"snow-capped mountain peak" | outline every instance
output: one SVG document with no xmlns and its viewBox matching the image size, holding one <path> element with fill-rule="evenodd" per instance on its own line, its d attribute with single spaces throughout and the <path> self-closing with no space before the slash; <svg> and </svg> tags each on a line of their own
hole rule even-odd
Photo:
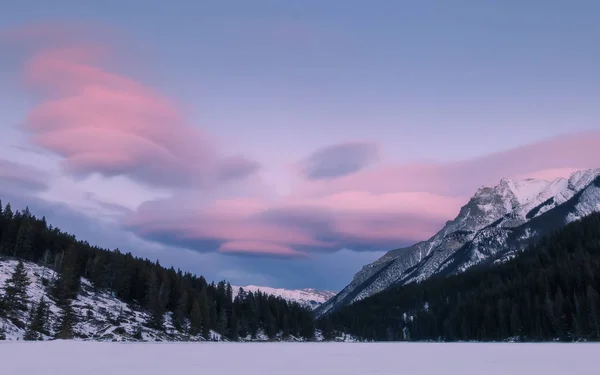
<svg viewBox="0 0 600 375">
<path fill-rule="evenodd" d="M 354 277 L 351 283 L 337 295 L 317 309 L 318 316 L 343 305 L 360 300 L 394 285 L 422 281 L 436 274 L 449 274 L 461 272 L 474 265 L 522 249 L 535 238 L 591 213 L 600 211 L 600 168 L 574 172 L 569 178 L 559 178 L 552 181 L 531 178 L 520 180 L 504 178 L 494 187 L 482 186 L 461 209 L 455 219 L 448 221 L 442 229 L 429 239 L 406 248 L 392 250 L 376 261 L 363 267 Z"/>
<path fill-rule="evenodd" d="M 569 177 L 568 182 L 569 189 L 579 191 L 584 187 L 588 185 L 593 181 L 600 176 L 600 168 L 595 169 L 581 170 L 575 172 Z"/>
<path fill-rule="evenodd" d="M 294 289 L 294 290 L 251 285 L 245 286 L 232 286 L 233 296 L 235 298 L 239 292 L 240 288 L 247 292 L 251 292 L 254 293 L 258 291 L 270 295 L 277 296 L 289 301 L 293 301 L 310 308 L 314 309 L 324 303 L 336 294 L 335 292 L 327 291 L 320 291 L 312 288 L 300 289 Z"/>
</svg>

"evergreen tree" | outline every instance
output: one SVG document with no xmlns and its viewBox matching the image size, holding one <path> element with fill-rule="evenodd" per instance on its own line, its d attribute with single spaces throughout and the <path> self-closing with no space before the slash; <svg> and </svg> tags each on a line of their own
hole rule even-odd
<svg viewBox="0 0 600 375">
<path fill-rule="evenodd" d="M 32 226 L 29 217 L 31 215 L 25 215 L 21 225 L 18 231 L 14 247 L 13 253 L 13 257 L 29 258 L 33 251 L 33 237 Z"/>
<path fill-rule="evenodd" d="M 266 310 L 265 319 L 265 332 L 270 339 L 271 337 L 271 339 L 275 337 L 277 333 L 277 329 L 276 322 L 275 318 L 271 311 L 267 306 Z"/>
<path fill-rule="evenodd" d="M 42 298 L 35 309 L 32 308 L 32 312 L 30 315 L 30 321 L 25 334 L 24 340 L 41 340 L 42 338 L 41 334 L 48 334 L 47 323 L 48 310 L 48 306 L 44 299 Z"/>
<path fill-rule="evenodd" d="M 227 316 L 224 309 L 222 307 L 218 314 L 217 329 L 217 330 L 220 334 L 225 335 L 227 334 Z"/>
<path fill-rule="evenodd" d="M 190 332 L 192 335 L 196 335 L 202 331 L 203 323 L 203 317 L 201 308 L 200 303 L 198 299 L 193 301 L 192 309 L 190 315 Z"/>
<path fill-rule="evenodd" d="M 600 298 L 598 293 L 592 285 L 588 285 L 586 290 L 588 307 L 589 311 L 589 321 L 591 328 L 591 337 L 596 340 L 600 340 Z"/>
<path fill-rule="evenodd" d="M 148 284 L 148 291 L 146 301 L 146 305 L 151 314 L 150 322 L 148 322 L 151 327 L 158 329 L 163 329 L 164 317 L 164 311 L 163 304 L 161 300 L 161 296 L 158 276 L 155 272 L 151 272 Z"/>
<path fill-rule="evenodd" d="M 237 341 L 239 338 L 240 325 L 239 320 L 238 320 L 236 311 L 235 306 L 232 306 L 231 315 L 231 321 L 229 334 L 229 338 L 233 341 Z"/>
<path fill-rule="evenodd" d="M 184 330 L 185 326 L 185 320 L 187 316 L 188 309 L 188 305 L 189 297 L 187 291 L 184 290 L 181 294 L 178 300 L 174 315 L 173 323 L 175 328 L 179 330 Z"/>
<path fill-rule="evenodd" d="M 62 258 L 60 269 L 60 274 L 55 286 L 54 293 L 60 305 L 65 305 L 76 297 L 79 291 L 80 285 L 80 277 L 78 271 L 79 264 L 78 249 L 74 246 L 70 246 Z"/>
<path fill-rule="evenodd" d="M 71 303 L 69 301 L 64 307 L 60 319 L 60 323 L 57 330 L 56 337 L 58 339 L 72 339 L 74 335 L 73 329 L 76 322 L 76 318 L 74 312 L 73 312 Z"/>
<path fill-rule="evenodd" d="M 198 300 L 201 311 L 202 323 L 202 336 L 206 339 L 208 339 L 210 335 L 210 331 L 212 327 L 211 324 L 209 305 L 208 297 L 205 288 L 200 292 L 199 301 Z"/>
<path fill-rule="evenodd" d="M 7 279 L 3 288 L 5 295 L 3 301 L 3 305 L 5 310 L 11 313 L 15 313 L 19 311 L 26 311 L 28 302 L 27 287 L 31 284 L 25 270 L 24 265 L 20 259 L 14 271 L 9 279 Z"/>
<path fill-rule="evenodd" d="M 288 338 L 290 335 L 290 327 L 287 314 L 284 314 L 282 318 L 282 324 L 281 322 L 282 330 L 282 335 L 284 338 Z"/>
</svg>

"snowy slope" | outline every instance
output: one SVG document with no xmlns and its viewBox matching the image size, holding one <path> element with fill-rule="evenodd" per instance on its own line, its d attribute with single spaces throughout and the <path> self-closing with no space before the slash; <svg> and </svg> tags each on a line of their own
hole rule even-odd
<svg viewBox="0 0 600 375">
<path fill-rule="evenodd" d="M 144 325 L 150 318 L 148 313 L 139 307 L 126 304 L 108 293 L 103 291 L 96 291 L 87 279 L 82 278 L 80 293 L 72 304 L 78 322 L 74 328 L 76 338 L 81 340 L 112 341 L 204 341 L 201 336 L 187 336 L 176 330 L 173 326 L 170 314 L 165 314 L 165 333 L 149 328 Z M 51 339 L 55 332 L 54 328 L 61 310 L 50 297 L 46 288 L 42 283 L 43 278 L 50 280 L 55 276 L 52 270 L 33 263 L 24 262 L 27 274 L 31 283 L 27 291 L 30 301 L 30 308 L 33 303 L 39 303 L 42 297 L 49 305 L 50 313 L 47 322 L 50 335 L 42 337 L 45 340 Z M 23 340 L 29 316 L 27 311 L 15 321 L 0 316 L 0 327 L 4 328 L 8 340 Z M 10 278 L 17 264 L 16 260 L 0 258 L 0 286 L 3 286 L 6 279 Z M 212 339 L 219 341 L 221 337 L 217 332 L 211 332 Z M 0 296 L 4 291 L 0 290 Z"/>
<path fill-rule="evenodd" d="M 600 168 L 575 172 L 567 179 L 562 178 L 551 181 L 536 179 L 515 180 L 503 179 L 495 187 L 481 187 L 461 210 L 456 218 L 448 222 L 439 232 L 429 239 L 406 248 L 392 250 L 376 261 L 363 267 L 354 277 L 350 284 L 339 293 L 316 310 L 319 315 L 367 297 L 391 286 L 422 281 L 436 274 L 450 274 L 461 272 L 474 265 L 508 255 L 523 248 L 538 237 L 593 212 L 600 211 Z"/>
<path fill-rule="evenodd" d="M 166 332 L 160 332 L 143 326 L 149 320 L 149 315 L 141 309 L 126 304 L 106 292 L 96 291 L 88 280 L 82 278 L 81 290 L 76 300 L 72 302 L 73 309 L 79 321 L 74 329 L 77 338 L 105 341 L 141 341 L 133 337 L 139 329 L 144 341 L 184 340 L 183 335 L 174 329 L 170 318 L 167 314 L 165 320 Z M 42 278 L 51 279 L 55 276 L 53 271 L 36 264 L 25 262 L 25 268 L 31 283 L 28 288 L 27 293 L 30 299 L 30 304 L 39 302 L 43 296 L 50 308 L 50 315 L 47 322 L 50 335 L 44 336 L 44 340 L 52 338 L 55 332 L 54 328 L 61 310 L 49 296 L 47 289 L 42 283 Z M 28 313 L 24 313 L 17 323 L 0 317 L 0 325 L 4 326 L 9 340 L 21 340 L 25 332 L 28 317 Z M 0 287 L 9 278 L 17 265 L 17 261 L 10 259 L 0 259 Z M 197 337 L 192 339 L 201 340 Z"/>
<path fill-rule="evenodd" d="M 296 302 L 306 307 L 314 309 L 324 303 L 336 294 L 335 292 L 327 291 L 320 291 L 310 288 L 293 290 L 267 287 L 251 285 L 245 286 L 232 286 L 234 299 L 237 295 L 240 288 L 247 292 L 255 292 L 259 291 L 266 294 L 280 297 L 286 300 Z"/>
<path fill-rule="evenodd" d="M 165 332 L 146 327 L 146 323 L 150 320 L 150 315 L 142 308 L 125 303 L 106 291 L 95 290 L 89 280 L 82 278 L 80 291 L 72 306 L 78 322 L 74 328 L 75 338 L 79 340 L 92 341 L 116 341 L 120 342 L 139 341 L 206 341 L 202 336 L 191 336 L 176 330 L 172 323 L 171 313 L 165 314 L 164 322 Z M 51 280 L 56 276 L 52 270 L 31 262 L 24 262 L 25 269 L 31 283 L 27 290 L 29 301 L 29 310 L 43 298 L 49 306 L 50 313 L 47 322 L 49 334 L 42 337 L 45 341 L 54 338 L 56 324 L 62 309 L 55 304 L 42 280 Z M 308 305 L 323 303 L 333 292 L 319 292 L 311 289 L 294 291 L 290 290 L 248 286 L 243 289 L 253 292 L 260 289 L 264 293 L 276 295 Z M 22 340 L 29 320 L 29 312 L 24 312 L 14 320 L 0 316 L 0 328 L 4 329 L 7 340 Z M 4 292 L 1 288 L 14 271 L 17 264 L 16 260 L 8 258 L 0 258 L 0 298 Z M 240 341 L 269 341 L 269 337 L 260 329 L 255 338 L 247 337 Z M 357 339 L 349 335 L 342 335 L 334 341 L 353 342 Z M 219 333 L 211 331 L 211 341 L 226 341 Z M 316 341 L 324 341 L 321 333 L 317 330 Z M 285 341 L 304 341 L 291 336 Z M 233 293 L 237 294 L 239 287 L 235 287 Z M 279 332 L 278 340 L 284 340 Z"/>
</svg>

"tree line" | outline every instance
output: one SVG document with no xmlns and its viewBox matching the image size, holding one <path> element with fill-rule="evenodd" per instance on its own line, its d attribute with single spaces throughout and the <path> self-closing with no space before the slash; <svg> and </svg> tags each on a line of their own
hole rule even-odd
<svg viewBox="0 0 600 375">
<path fill-rule="evenodd" d="M 130 253 L 123 253 L 118 249 L 110 250 L 91 245 L 47 223 L 45 217 L 38 218 L 30 213 L 28 207 L 22 211 L 14 210 L 9 203 L 3 207 L 0 200 L 0 255 L 40 264 L 54 271 L 45 282 L 50 291 L 50 295 L 62 309 L 59 326 L 55 330 L 60 338 L 73 338 L 73 327 L 80 317 L 74 316 L 70 303 L 78 294 L 82 277 L 88 279 L 97 290 L 107 290 L 122 301 L 146 309 L 151 317 L 147 323 L 149 327 L 164 331 L 165 313 L 172 312 L 173 324 L 179 331 L 193 335 L 200 335 L 209 340 L 211 329 L 233 340 L 250 336 L 254 339 L 261 330 L 270 338 L 274 338 L 279 334 L 312 340 L 315 333 L 313 312 L 297 303 L 259 292 L 253 293 L 240 290 L 234 300 L 231 285 L 224 281 L 208 283 L 204 277 L 162 266 L 159 262 L 135 257 Z M 21 261 L 12 276 L 0 290 L 0 314 L 10 317 L 18 313 L 27 312 L 29 303 L 26 288 L 29 283 Z M 29 308 L 30 322 L 26 338 L 35 339 L 42 333 L 48 334 L 46 320 L 48 313 L 47 301 L 32 301 L 36 305 Z"/>
<path fill-rule="evenodd" d="M 387 290 L 343 308 L 320 319 L 317 324 L 328 338 L 340 331 L 350 333 L 369 340 L 384 341 L 550 341 L 600 341 L 600 214 L 593 214 L 563 228 L 544 238 L 512 259 L 499 265 L 484 265 L 450 277 L 435 277 L 425 281 Z"/>
</svg>

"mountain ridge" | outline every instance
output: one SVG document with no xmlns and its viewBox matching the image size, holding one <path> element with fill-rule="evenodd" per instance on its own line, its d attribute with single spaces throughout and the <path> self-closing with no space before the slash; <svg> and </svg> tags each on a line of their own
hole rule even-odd
<svg viewBox="0 0 600 375">
<path fill-rule="evenodd" d="M 313 288 L 293 289 L 277 288 L 252 285 L 248 285 L 244 286 L 232 286 L 234 299 L 237 296 L 240 288 L 247 292 L 249 291 L 254 293 L 258 291 L 270 295 L 276 296 L 292 302 L 296 302 L 308 308 L 314 309 L 321 305 L 334 296 L 337 293 L 326 290 L 317 290 Z"/>
<path fill-rule="evenodd" d="M 459 214 L 432 237 L 408 247 L 391 250 L 374 262 L 364 266 L 355 275 L 350 284 L 334 297 L 315 310 L 317 317 L 345 305 L 350 304 L 383 290 L 391 286 L 422 281 L 438 273 L 450 274 L 460 272 L 474 265 L 506 253 L 521 249 L 534 239 L 553 229 L 557 229 L 592 212 L 600 211 L 600 169 L 589 169 L 575 172 L 567 178 L 560 178 L 550 181 L 538 179 L 513 180 L 505 178 L 501 179 L 498 185 L 491 187 L 481 186 L 460 210 Z"/>
</svg>

